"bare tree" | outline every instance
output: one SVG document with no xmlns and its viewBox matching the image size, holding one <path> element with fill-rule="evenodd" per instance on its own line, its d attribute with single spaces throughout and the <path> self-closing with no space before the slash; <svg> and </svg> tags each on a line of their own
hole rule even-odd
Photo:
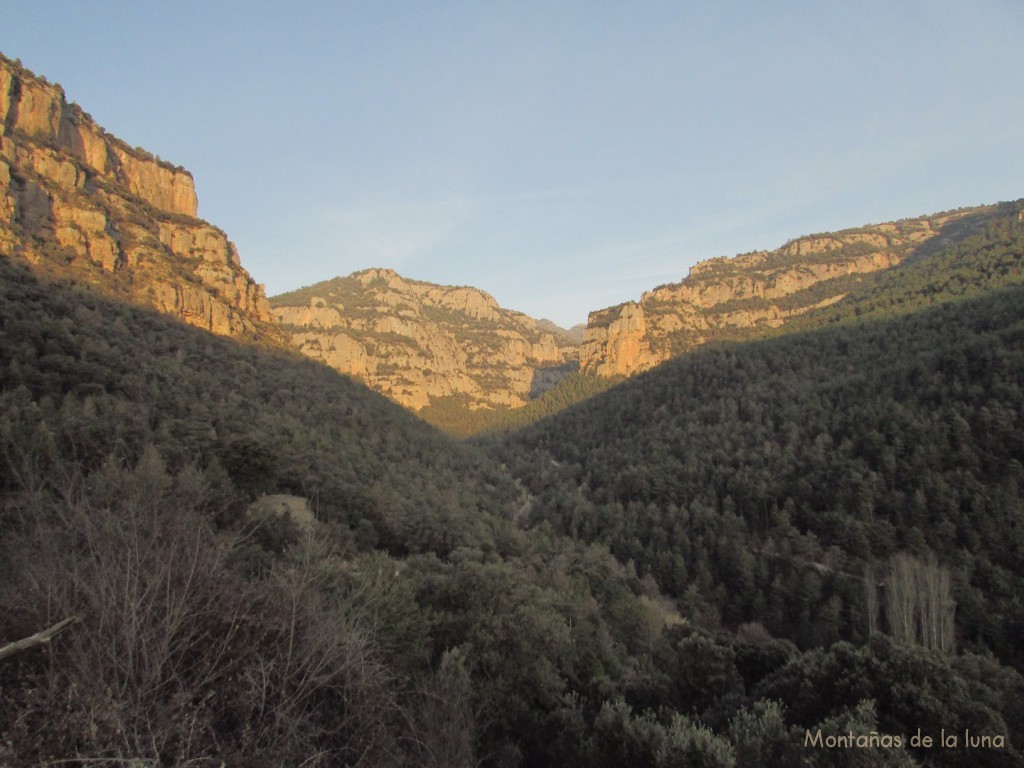
<svg viewBox="0 0 1024 768">
<path fill-rule="evenodd" d="M 917 613 L 918 604 L 916 568 L 914 558 L 904 553 L 898 553 L 891 558 L 889 574 L 885 584 L 886 588 L 885 611 L 889 629 L 894 639 L 902 643 L 914 644 L 919 641 Z"/>
<path fill-rule="evenodd" d="M 868 634 L 873 636 L 878 630 L 878 626 L 880 607 L 879 603 L 877 578 L 872 567 L 869 565 L 865 567 L 864 579 L 865 599 L 865 608 Z"/>
<path fill-rule="evenodd" d="M 921 644 L 926 647 L 950 653 L 954 647 L 954 624 L 955 602 L 952 597 L 951 577 L 948 570 L 939 564 L 933 553 L 929 555 L 925 561 L 917 563 L 917 574 L 920 608 L 918 613 L 920 624 Z"/>
<path fill-rule="evenodd" d="M 205 693 L 240 667 L 248 652 L 238 638 L 243 615 L 253 609 L 242 584 L 233 581 L 226 566 L 227 545 L 218 541 L 192 504 L 200 491 L 196 475 L 169 476 L 156 451 L 149 449 L 131 469 L 111 459 L 84 484 L 65 485 L 24 513 L 17 534 L 6 543 L 18 582 L 7 594 L 8 607 L 22 616 L 46 620 L 55 615 L 81 615 L 82 630 L 67 634 L 46 671 L 47 689 L 65 702 L 40 703 L 41 714 L 53 721 L 54 733 L 65 733 L 81 746 L 110 757 L 174 755 L 175 759 L 189 760 L 206 725 Z"/>
<path fill-rule="evenodd" d="M 50 654 L 30 660 L 32 684 L 18 688 L 19 701 L 5 699 L 0 718 L 6 741 L 0 745 L 0 764 L 27 765 L 49 762 L 203 765 L 400 765 L 400 730 L 404 728 L 390 673 L 378 657 L 371 623 L 354 607 L 362 603 L 330 581 L 339 563 L 314 537 L 281 556 L 263 581 L 246 579 L 231 558 L 253 543 L 215 532 L 205 512 L 205 485 L 201 472 L 188 468 L 171 475 L 156 450 L 148 449 L 133 466 L 113 458 L 85 477 L 55 471 L 7 508 L 9 526 L 0 542 L 0 563 L 7 578 L 0 581 L 0 618 L 4 632 L 25 634 L 23 627 L 45 626 L 61 616 L 81 616 L 80 630 L 62 634 Z M 52 629 L 14 644 L 14 648 L 42 643 L 58 630 Z"/>
<path fill-rule="evenodd" d="M 890 633 L 899 642 L 910 643 L 945 652 L 952 652 L 955 644 L 955 603 L 949 571 L 931 553 L 923 562 L 903 552 L 891 558 L 889 573 L 885 581 L 885 613 Z"/>
<path fill-rule="evenodd" d="M 475 750 L 477 727 L 472 696 L 472 684 L 461 655 L 457 649 L 445 653 L 431 683 L 413 705 L 411 715 L 414 744 L 415 764 L 424 768 L 476 768 L 479 764 Z"/>
<path fill-rule="evenodd" d="M 379 764 L 397 750 L 393 730 L 399 716 L 389 671 L 376 656 L 371 629 L 359 613 L 346 610 L 350 599 L 331 600 L 331 555 L 310 531 L 298 548 L 291 563 L 276 568 L 269 580 L 274 608 L 269 617 L 273 623 L 263 653 L 244 673 L 242 695 L 247 698 L 250 724 L 242 751 L 306 766 Z"/>
</svg>

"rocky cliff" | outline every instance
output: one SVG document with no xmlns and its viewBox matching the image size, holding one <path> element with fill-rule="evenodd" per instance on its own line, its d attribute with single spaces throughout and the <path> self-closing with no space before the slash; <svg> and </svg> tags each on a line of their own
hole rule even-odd
<svg viewBox="0 0 1024 768">
<path fill-rule="evenodd" d="M 580 371 L 598 375 L 630 375 L 650 368 L 667 359 L 712 340 L 752 338 L 792 318 L 841 300 L 864 274 L 888 269 L 982 221 L 984 209 L 978 208 L 799 238 L 778 249 L 713 259 L 696 264 L 682 282 L 656 287 L 638 300 L 590 313 L 580 352 Z"/>
<path fill-rule="evenodd" d="M 369 269 L 270 299 L 272 311 L 295 345 L 306 355 L 363 380 L 368 386 L 413 409 L 420 409 L 442 398 L 456 398 L 468 408 L 519 407 L 575 369 L 577 344 L 566 332 L 517 312 L 501 308 L 492 296 L 475 288 L 443 286 L 406 279 L 390 269 Z"/>
<path fill-rule="evenodd" d="M 0 56 L 0 253 L 27 260 L 41 270 L 73 278 L 132 301 L 150 306 L 215 333 L 250 338 L 276 336 L 264 291 L 241 266 L 236 249 L 222 231 L 197 218 L 197 200 L 192 175 L 106 133 L 77 105 L 67 102 L 63 89 L 27 71 L 18 63 Z"/>
</svg>

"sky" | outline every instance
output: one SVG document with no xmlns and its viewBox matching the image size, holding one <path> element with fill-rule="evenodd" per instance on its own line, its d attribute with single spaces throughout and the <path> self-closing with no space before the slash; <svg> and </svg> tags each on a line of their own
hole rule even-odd
<svg viewBox="0 0 1024 768">
<path fill-rule="evenodd" d="M 273 295 L 368 267 L 389 267 L 412 279 L 482 288 L 507 307 L 568 326 L 586 321 L 588 312 L 633 299 L 660 284 L 680 281 L 697 260 L 778 247 L 792 237 L 1024 197 L 1024 7 L 1022 0 L 786 0 L 633 2 L 565 1 L 190 2 L 153 3 L 0 0 L 0 51 L 56 83 L 110 132 L 194 173 L 201 217 L 224 229 L 239 248 L 243 265 Z"/>
</svg>

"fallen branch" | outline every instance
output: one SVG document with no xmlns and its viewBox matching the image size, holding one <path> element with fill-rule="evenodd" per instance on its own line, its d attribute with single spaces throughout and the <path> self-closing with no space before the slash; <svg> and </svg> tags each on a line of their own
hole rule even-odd
<svg viewBox="0 0 1024 768">
<path fill-rule="evenodd" d="M 56 635 L 70 625 L 78 621 L 79 617 L 75 616 L 71 616 L 50 627 L 35 634 L 7 645 L 0 649 L 0 660 L 21 651 L 42 644 L 47 644 Z"/>
</svg>

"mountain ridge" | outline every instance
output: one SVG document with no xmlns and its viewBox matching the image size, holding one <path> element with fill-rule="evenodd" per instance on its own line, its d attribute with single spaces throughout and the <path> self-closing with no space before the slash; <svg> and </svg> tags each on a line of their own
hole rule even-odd
<svg viewBox="0 0 1024 768">
<path fill-rule="evenodd" d="M 577 342 L 580 376 L 612 379 L 632 376 L 709 342 L 744 340 L 778 335 L 791 326 L 806 328 L 825 321 L 825 309 L 839 306 L 865 288 L 868 278 L 882 280 L 899 266 L 923 262 L 983 230 L 992 221 L 1006 215 L 1006 204 L 997 203 L 970 207 L 793 238 L 778 248 L 710 259 L 695 264 L 686 278 L 645 291 L 639 299 L 589 313 L 587 326 L 568 332 L 546 321 L 532 321 L 537 328 Z M 524 423 L 552 410 L 547 405 L 536 408 L 524 420 L 508 414 L 538 400 L 565 376 L 560 370 L 547 386 L 533 389 L 517 401 L 500 394 L 474 400 L 461 385 L 449 386 L 460 369 L 457 363 L 439 367 L 447 378 L 448 389 L 436 386 L 429 396 L 413 396 L 411 389 L 395 397 L 395 383 L 379 381 L 371 386 L 417 410 L 430 422 L 461 434 Z M 385 275 L 387 279 L 435 291 L 463 291 L 477 296 L 480 301 L 494 302 L 492 297 L 480 288 L 445 286 L 404 278 L 392 270 L 372 268 L 351 274 L 349 278 L 367 280 Z M 337 370 L 363 375 L 362 360 L 344 359 L 344 345 L 335 345 Z M 315 358 L 328 359 L 332 350 L 317 349 L 311 335 L 293 335 Z M 409 373 L 415 366 L 401 365 L 394 378 L 409 388 Z M 570 388 L 580 396 L 605 388 L 587 384 Z M 310 296 L 310 287 L 287 295 Z M 279 318 L 288 313 L 294 318 L 296 310 L 280 310 Z"/>
<path fill-rule="evenodd" d="M 999 205 L 980 206 L 794 238 L 776 249 L 705 260 L 694 265 L 685 279 L 646 290 L 639 299 L 590 312 L 586 328 L 562 329 L 552 323 L 501 307 L 491 294 L 473 286 L 445 286 L 404 277 L 391 269 L 373 267 L 273 297 L 243 268 L 237 249 L 222 230 L 198 218 L 194 179 L 189 172 L 109 134 L 78 106 L 68 102 L 62 89 L 0 55 L 0 248 L 52 275 L 67 276 L 213 332 L 277 346 L 291 345 L 303 354 L 351 376 L 445 429 L 466 434 L 498 424 L 522 423 L 507 414 L 531 403 L 531 418 L 566 404 L 568 392 L 583 397 L 604 387 L 584 380 L 570 382 L 548 403 L 536 402 L 573 374 L 613 379 L 638 373 L 711 341 L 759 338 L 780 333 L 800 318 L 802 327 L 824 309 L 838 305 L 870 275 L 886 274 L 900 264 L 923 260 L 984 227 Z"/>
<path fill-rule="evenodd" d="M 917 249 L 927 244 L 937 247 L 951 238 L 943 234 L 949 228 L 959 237 L 981 225 L 996 206 L 979 206 L 895 221 L 797 237 L 777 249 L 709 259 L 695 264 L 685 279 L 644 292 L 638 301 L 630 301 L 590 313 L 580 355 L 582 372 L 600 375 L 632 375 L 716 339 L 750 338 L 762 331 L 781 327 L 791 319 L 841 301 L 853 285 L 852 278 L 889 269 L 912 257 Z"/>
<path fill-rule="evenodd" d="M 270 298 L 271 311 L 296 347 L 306 355 L 321 360 L 337 370 L 363 379 L 368 385 L 416 411 L 444 398 L 465 397 L 469 408 L 518 407 L 555 384 L 575 367 L 575 343 L 567 332 L 503 307 L 486 291 L 469 286 L 446 286 L 405 278 L 392 269 L 370 268 Z"/>
</svg>

